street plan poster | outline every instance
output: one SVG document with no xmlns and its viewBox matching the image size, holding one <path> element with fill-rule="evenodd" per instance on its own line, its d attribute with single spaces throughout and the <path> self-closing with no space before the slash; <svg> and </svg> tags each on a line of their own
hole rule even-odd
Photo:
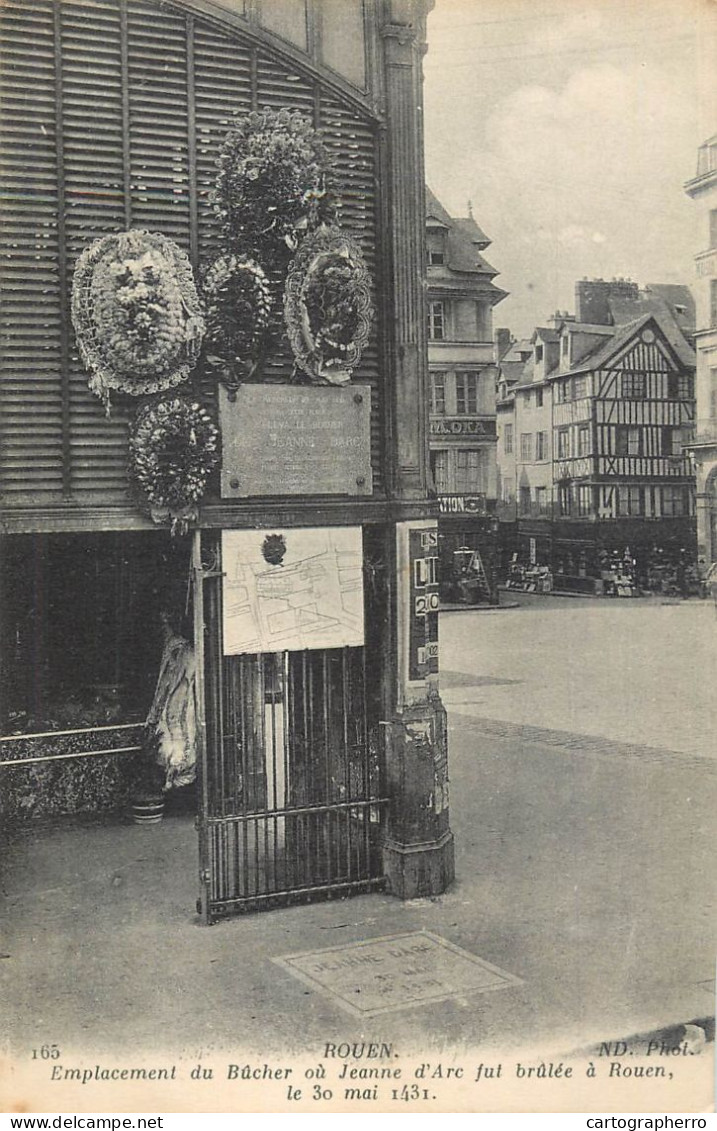
<svg viewBox="0 0 717 1131">
<path fill-rule="evenodd" d="M 307 528 L 279 532 L 243 531 L 222 532 L 222 557 L 224 577 L 224 654 L 228 655 L 356 646 L 363 644 L 363 586 L 361 529 L 357 527 Z"/>
</svg>

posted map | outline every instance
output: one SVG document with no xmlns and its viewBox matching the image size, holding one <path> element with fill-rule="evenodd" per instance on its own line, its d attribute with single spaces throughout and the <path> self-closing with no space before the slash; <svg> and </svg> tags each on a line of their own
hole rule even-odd
<svg viewBox="0 0 717 1131">
<path fill-rule="evenodd" d="M 281 531 L 225 531 L 222 535 L 222 554 L 224 575 L 224 655 L 265 652 L 288 651 L 362 645 L 364 641 L 363 604 L 362 543 L 360 526 L 325 528 L 288 529 Z"/>
</svg>

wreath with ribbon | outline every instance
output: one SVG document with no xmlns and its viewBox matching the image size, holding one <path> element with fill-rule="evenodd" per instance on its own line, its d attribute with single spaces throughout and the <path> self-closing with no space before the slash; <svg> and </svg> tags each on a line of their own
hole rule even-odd
<svg viewBox="0 0 717 1131">
<path fill-rule="evenodd" d="M 170 238 L 139 229 L 104 236 L 87 247 L 78 258 L 74 273 L 71 312 L 80 354 L 89 374 L 89 388 L 103 400 L 109 413 L 111 389 L 135 396 L 168 391 L 186 379 L 196 363 L 204 332 L 204 323 L 189 258 Z"/>
<path fill-rule="evenodd" d="M 198 504 L 205 492 L 208 478 L 218 459 L 218 430 L 201 405 L 176 397 L 148 403 L 139 410 L 132 427 L 129 442 L 131 476 L 146 498 L 154 521 L 158 524 L 169 520 L 172 534 L 184 533 L 198 517 Z"/>
<path fill-rule="evenodd" d="M 235 388 L 241 380 L 251 376 L 259 364 L 264 336 L 268 328 L 272 304 L 270 284 L 262 268 L 253 260 L 232 256 L 221 256 L 213 263 L 206 276 L 203 287 L 207 331 L 205 342 L 207 364 L 229 388 Z"/>
<path fill-rule="evenodd" d="M 286 280 L 284 310 L 288 334 L 297 365 L 314 380 L 340 385 L 348 381 L 369 339 L 373 312 L 372 307 L 370 279 L 360 248 L 354 240 L 336 227 L 324 227 L 307 237 L 291 263 Z"/>
<path fill-rule="evenodd" d="M 337 203 L 331 184 L 331 165 L 327 148 L 308 118 L 296 111 L 266 109 L 235 117 L 224 141 L 218 160 L 219 169 L 213 201 L 223 234 L 231 250 L 259 259 L 266 266 L 285 263 L 306 233 L 334 219 Z"/>
</svg>

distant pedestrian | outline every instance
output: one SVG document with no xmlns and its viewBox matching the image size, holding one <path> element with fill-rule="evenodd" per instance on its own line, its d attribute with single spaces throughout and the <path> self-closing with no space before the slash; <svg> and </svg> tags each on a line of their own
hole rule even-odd
<svg viewBox="0 0 717 1131">
<path fill-rule="evenodd" d="M 717 559 L 710 566 L 705 577 L 705 582 L 711 594 L 713 600 L 716 616 L 717 614 Z"/>
</svg>

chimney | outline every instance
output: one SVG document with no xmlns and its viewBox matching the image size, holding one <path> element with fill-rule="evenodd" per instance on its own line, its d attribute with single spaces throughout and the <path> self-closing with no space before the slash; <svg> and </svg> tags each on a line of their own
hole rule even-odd
<svg viewBox="0 0 717 1131">
<path fill-rule="evenodd" d="M 497 361 L 500 361 L 510 349 L 513 343 L 513 338 L 510 330 L 506 328 L 496 328 L 494 335 Z"/>
<path fill-rule="evenodd" d="M 591 280 L 584 279 L 575 283 L 575 301 L 577 321 L 587 323 L 602 325 L 612 325 L 612 320 L 609 305 L 610 298 L 639 300 L 639 289 L 636 282 L 622 278 L 609 281 L 601 279 Z"/>
</svg>

